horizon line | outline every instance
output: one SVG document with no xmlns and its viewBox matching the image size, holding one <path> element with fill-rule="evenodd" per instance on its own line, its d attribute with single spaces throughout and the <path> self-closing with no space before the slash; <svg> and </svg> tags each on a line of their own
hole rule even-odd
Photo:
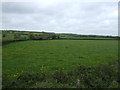
<svg viewBox="0 0 120 90">
<path fill-rule="evenodd" d="M 11 31 L 9 30 L 13 31 L 11 30 L 16 31 L 21 31 L 34 32 L 44 32 L 49 33 L 62 34 L 70 34 L 83 35 L 90 35 L 103 36 L 120 36 L 118 35 L 103 34 L 89 34 L 91 33 L 87 34 L 79 33 L 67 32 L 60 32 L 48 31 L 40 30 L 42 31 L 29 30 L 17 29 L 0 29 L 0 32 L 2 30 Z"/>
</svg>

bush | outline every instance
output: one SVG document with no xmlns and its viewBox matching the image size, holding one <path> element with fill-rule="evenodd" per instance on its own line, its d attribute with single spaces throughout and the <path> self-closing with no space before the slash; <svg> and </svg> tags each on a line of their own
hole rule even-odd
<svg viewBox="0 0 120 90">
<path fill-rule="evenodd" d="M 68 78 L 66 73 L 60 70 L 61 71 L 56 71 L 53 75 L 53 77 L 56 81 L 58 83 L 66 83 L 69 78 Z"/>
<path fill-rule="evenodd" d="M 15 81 L 8 85 L 2 85 L 5 87 L 10 87 L 23 88 L 27 87 L 36 88 L 68 88 L 78 87 L 83 88 L 117 88 L 119 83 L 118 77 L 117 62 L 115 63 L 110 63 L 102 65 L 95 67 L 89 67 L 81 65 L 79 65 L 74 71 L 66 72 L 61 71 L 63 70 L 58 70 L 52 74 L 47 74 L 42 72 L 34 73 L 26 73 L 19 76 Z"/>
</svg>

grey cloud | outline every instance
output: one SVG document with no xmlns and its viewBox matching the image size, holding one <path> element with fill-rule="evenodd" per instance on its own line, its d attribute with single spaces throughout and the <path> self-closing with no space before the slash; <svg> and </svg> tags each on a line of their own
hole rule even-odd
<svg viewBox="0 0 120 90">
<path fill-rule="evenodd" d="M 34 30 L 39 31 L 43 30 L 47 31 L 60 32 L 76 33 L 83 34 L 81 33 L 88 34 L 104 34 L 117 35 L 118 32 L 117 27 L 117 13 L 116 15 L 117 7 L 117 3 L 97 3 L 93 2 L 85 3 L 63 3 L 65 2 L 55 4 L 45 5 L 41 3 L 28 3 L 24 2 L 20 3 L 14 3 L 10 2 L 12 3 L 3 3 L 3 28 L 6 29 L 15 29 Z"/>
<path fill-rule="evenodd" d="M 36 12 L 35 7 L 36 6 L 32 3 L 24 2 L 17 3 L 19 2 L 3 2 L 2 5 L 2 9 L 3 13 L 5 13 L 14 14 L 12 13 L 16 14 L 14 13 L 19 14 L 26 14 L 29 13 L 27 14 L 34 13 Z"/>
</svg>

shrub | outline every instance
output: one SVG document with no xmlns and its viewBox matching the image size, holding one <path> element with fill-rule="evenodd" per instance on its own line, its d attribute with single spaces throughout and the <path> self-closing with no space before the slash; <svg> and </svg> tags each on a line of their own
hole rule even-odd
<svg viewBox="0 0 120 90">
<path fill-rule="evenodd" d="M 68 79 L 67 75 L 68 74 L 60 70 L 56 71 L 53 75 L 54 80 L 55 79 L 57 83 L 66 83 Z"/>
<path fill-rule="evenodd" d="M 118 73 L 117 66 L 116 68 L 117 63 L 110 63 L 102 65 L 95 67 L 89 67 L 81 65 L 79 65 L 74 71 L 66 72 L 61 71 L 63 70 L 58 70 L 52 74 L 47 74 L 42 72 L 34 73 L 25 73 L 19 76 L 15 81 L 8 85 L 4 85 L 4 87 L 12 87 L 23 88 L 27 87 L 39 88 L 65 88 L 69 87 L 70 88 L 74 87 L 74 88 L 79 86 L 80 88 L 117 88 L 119 86 Z M 79 85 L 77 84 L 79 83 Z M 79 82 L 78 81 L 79 79 Z"/>
</svg>

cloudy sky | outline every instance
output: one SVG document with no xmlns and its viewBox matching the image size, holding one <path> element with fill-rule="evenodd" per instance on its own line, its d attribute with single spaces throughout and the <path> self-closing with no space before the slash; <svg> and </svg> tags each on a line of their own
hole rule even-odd
<svg viewBox="0 0 120 90">
<path fill-rule="evenodd" d="M 22 30 L 41 31 L 49 32 L 62 33 L 68 33 L 87 34 L 106 35 L 118 35 L 118 3 L 116 2 L 86 2 L 82 3 L 74 2 L 5 2 L 3 3 L 2 4 L 2 13 L 3 17 L 2 20 L 2 28 L 5 29 L 13 29 Z"/>
</svg>

